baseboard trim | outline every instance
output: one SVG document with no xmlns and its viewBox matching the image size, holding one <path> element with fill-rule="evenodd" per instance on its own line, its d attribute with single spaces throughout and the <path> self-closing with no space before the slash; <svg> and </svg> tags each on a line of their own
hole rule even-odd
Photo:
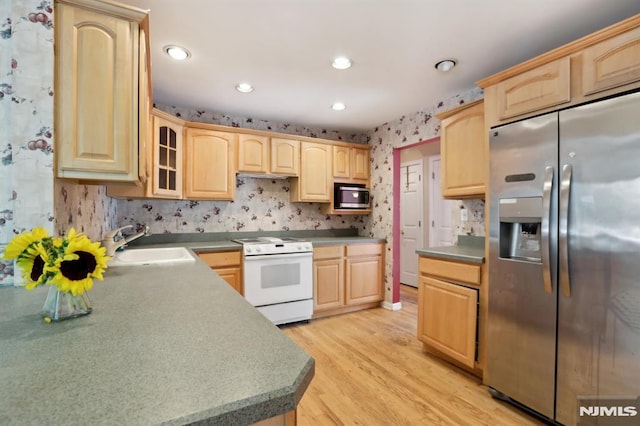
<svg viewBox="0 0 640 426">
<path fill-rule="evenodd" d="M 382 307 L 386 309 L 394 311 L 401 310 L 402 307 L 401 302 L 392 303 L 385 301 L 382 303 Z"/>
</svg>

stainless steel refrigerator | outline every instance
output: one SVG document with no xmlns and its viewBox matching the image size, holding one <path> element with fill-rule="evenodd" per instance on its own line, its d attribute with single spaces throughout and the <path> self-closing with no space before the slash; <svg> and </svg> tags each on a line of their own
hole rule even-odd
<svg viewBox="0 0 640 426">
<path fill-rule="evenodd" d="M 506 397 L 559 423 L 573 425 L 584 419 L 579 416 L 578 397 L 595 396 L 601 399 L 640 396 L 640 91 L 547 114 L 491 129 L 490 137 L 489 288 L 485 381 L 495 396 Z"/>
</svg>

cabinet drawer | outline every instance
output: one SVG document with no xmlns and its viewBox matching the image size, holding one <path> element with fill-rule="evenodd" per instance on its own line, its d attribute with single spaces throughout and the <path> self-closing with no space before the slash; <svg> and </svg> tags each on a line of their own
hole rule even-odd
<svg viewBox="0 0 640 426">
<path fill-rule="evenodd" d="M 640 27 L 609 39 L 585 49 L 582 54 L 582 83 L 583 95 L 588 95 L 636 81 L 640 80 Z"/>
<path fill-rule="evenodd" d="M 338 245 L 336 246 L 328 246 L 314 247 L 313 252 L 313 259 L 316 260 L 326 259 L 341 258 L 344 253 L 344 245 Z"/>
<path fill-rule="evenodd" d="M 354 244 L 346 246 L 346 257 L 354 256 L 375 255 L 381 255 L 383 250 L 383 244 L 373 243 L 375 244 Z"/>
<path fill-rule="evenodd" d="M 455 281 L 479 285 L 481 281 L 481 266 L 442 260 L 424 257 L 420 257 L 419 264 L 419 269 L 421 274 L 441 277 Z"/>
<path fill-rule="evenodd" d="M 566 57 L 555 61 L 551 62 L 498 83 L 496 88 L 498 116 L 501 120 L 565 103 L 570 101 L 570 58 Z"/>
<path fill-rule="evenodd" d="M 209 266 L 214 268 L 219 267 L 241 265 L 241 251 L 228 251 L 226 252 L 204 252 L 198 253 L 198 256 Z"/>
</svg>

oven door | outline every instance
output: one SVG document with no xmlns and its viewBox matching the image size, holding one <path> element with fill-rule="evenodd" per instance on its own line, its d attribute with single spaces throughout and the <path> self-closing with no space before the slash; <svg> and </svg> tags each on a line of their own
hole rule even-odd
<svg viewBox="0 0 640 426">
<path fill-rule="evenodd" d="M 313 298 L 313 289 L 312 253 L 295 253 L 293 254 L 284 254 L 257 256 L 245 256 L 243 273 L 244 295 L 246 300 L 254 306 L 262 306 Z"/>
</svg>

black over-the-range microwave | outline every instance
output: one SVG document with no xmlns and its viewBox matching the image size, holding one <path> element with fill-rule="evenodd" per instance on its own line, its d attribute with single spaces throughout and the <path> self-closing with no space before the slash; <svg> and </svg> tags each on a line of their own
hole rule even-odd
<svg viewBox="0 0 640 426">
<path fill-rule="evenodd" d="M 347 183 L 334 183 L 334 209 L 370 209 L 370 190 L 363 185 Z"/>
</svg>

